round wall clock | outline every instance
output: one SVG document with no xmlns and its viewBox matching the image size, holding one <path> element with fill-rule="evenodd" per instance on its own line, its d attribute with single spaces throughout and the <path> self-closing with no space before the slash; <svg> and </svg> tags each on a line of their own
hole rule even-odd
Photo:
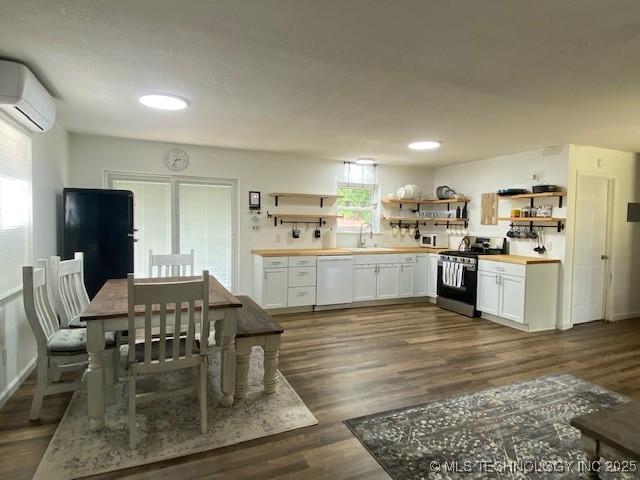
<svg viewBox="0 0 640 480">
<path fill-rule="evenodd" d="M 187 168 L 189 162 L 189 158 L 187 152 L 179 148 L 176 148 L 171 150 L 166 154 L 165 159 L 165 164 L 167 168 L 173 171 L 181 171 Z"/>
</svg>

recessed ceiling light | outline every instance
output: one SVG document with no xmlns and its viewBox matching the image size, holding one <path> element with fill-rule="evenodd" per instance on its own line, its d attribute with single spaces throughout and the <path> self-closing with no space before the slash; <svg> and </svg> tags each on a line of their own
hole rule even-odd
<svg viewBox="0 0 640 480">
<path fill-rule="evenodd" d="M 359 165 L 371 165 L 375 163 L 375 160 L 371 158 L 359 158 L 355 160 L 355 163 Z"/>
<path fill-rule="evenodd" d="M 441 145 L 441 143 L 437 141 L 419 141 L 408 144 L 408 148 L 414 150 L 430 150 L 439 148 Z"/>
<path fill-rule="evenodd" d="M 152 108 L 164 110 L 180 110 L 186 108 L 188 105 L 187 101 L 179 97 L 171 95 L 150 94 L 148 95 L 144 95 L 139 98 L 139 102 L 144 105 Z"/>
</svg>

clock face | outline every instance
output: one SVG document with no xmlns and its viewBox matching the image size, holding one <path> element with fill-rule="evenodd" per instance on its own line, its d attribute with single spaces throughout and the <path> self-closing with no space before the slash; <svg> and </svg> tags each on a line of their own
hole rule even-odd
<svg viewBox="0 0 640 480">
<path fill-rule="evenodd" d="M 181 149 L 177 148 L 169 151 L 166 155 L 165 160 L 165 164 L 170 170 L 175 171 L 180 171 L 185 170 L 189 163 L 189 158 L 187 152 Z"/>
</svg>

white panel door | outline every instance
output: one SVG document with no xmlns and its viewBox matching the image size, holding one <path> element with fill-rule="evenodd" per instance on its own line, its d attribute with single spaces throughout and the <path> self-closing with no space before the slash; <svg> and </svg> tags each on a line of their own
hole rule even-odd
<svg viewBox="0 0 640 480">
<path fill-rule="evenodd" d="M 429 265 L 428 276 L 427 289 L 428 293 L 426 294 L 430 297 L 435 298 L 437 297 L 438 265 L 439 255 L 431 254 L 433 255 L 429 255 Z"/>
<path fill-rule="evenodd" d="M 572 320 L 574 324 L 603 319 L 606 290 L 605 286 L 607 247 L 608 214 L 609 196 L 609 180 L 603 177 L 584 175 L 579 175 L 577 180 L 576 203 L 576 225 L 574 237 L 574 255 L 572 287 Z"/>
<path fill-rule="evenodd" d="M 499 276 L 497 273 L 478 271 L 477 280 L 477 295 L 476 308 L 481 312 L 498 316 L 500 307 L 500 293 Z"/>
<path fill-rule="evenodd" d="M 499 316 L 512 321 L 520 323 L 524 323 L 525 295 L 525 278 L 501 274 L 499 275 L 500 291 L 500 303 Z"/>
<path fill-rule="evenodd" d="M 418 255 L 415 270 L 414 290 L 415 296 L 428 296 L 428 281 L 429 259 L 428 255 Z"/>
<path fill-rule="evenodd" d="M 287 294 L 288 286 L 287 282 L 288 272 L 288 268 L 271 268 L 263 270 L 263 289 L 262 308 L 282 308 L 287 307 Z"/>
<path fill-rule="evenodd" d="M 416 266 L 415 264 L 400 264 L 399 283 L 399 297 L 410 297 L 414 296 L 414 292 L 415 286 L 414 286 Z"/>
<path fill-rule="evenodd" d="M 399 295 L 399 264 L 381 264 L 378 266 L 377 285 L 377 292 L 376 299 L 386 299 L 397 298 Z"/>
<path fill-rule="evenodd" d="M 376 265 L 355 265 L 354 268 L 353 301 L 370 301 L 376 299 L 376 288 L 377 282 Z"/>
</svg>

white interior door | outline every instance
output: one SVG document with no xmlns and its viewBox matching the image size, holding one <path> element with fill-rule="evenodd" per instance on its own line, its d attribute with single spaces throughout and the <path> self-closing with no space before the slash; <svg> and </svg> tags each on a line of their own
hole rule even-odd
<svg viewBox="0 0 640 480">
<path fill-rule="evenodd" d="M 577 179 L 576 204 L 576 222 L 575 226 L 572 289 L 572 320 L 574 324 L 603 319 L 605 311 L 607 263 L 608 258 L 607 237 L 609 225 L 610 183 L 608 178 L 580 174 Z"/>
</svg>

